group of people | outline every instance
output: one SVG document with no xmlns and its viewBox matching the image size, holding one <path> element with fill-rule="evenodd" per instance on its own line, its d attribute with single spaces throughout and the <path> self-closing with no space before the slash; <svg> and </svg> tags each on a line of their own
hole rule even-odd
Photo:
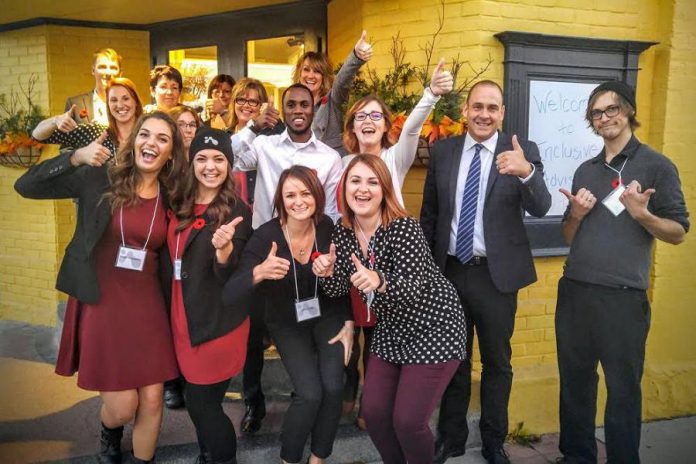
<svg viewBox="0 0 696 464">
<path fill-rule="evenodd" d="M 365 379 L 358 417 L 386 464 L 441 464 L 465 452 L 473 338 L 476 333 L 482 362 L 480 427 L 485 460 L 495 464 L 510 462 L 503 446 L 508 430 L 507 408 L 512 384 L 511 345 L 519 290 L 537 280 L 522 211 L 542 218 L 552 205 L 537 144 L 499 131 L 505 112 L 502 89 L 493 81 L 478 81 L 470 89 L 462 109 L 467 122 L 467 134 L 439 142 L 432 148 L 419 223 L 405 211 L 401 188 L 414 157 L 421 128 L 439 98 L 453 89 L 453 79 L 441 59 L 397 140 L 390 139 L 391 114 L 384 102 L 374 94 L 358 100 L 344 115 L 342 109 L 357 71 L 373 54 L 364 32 L 335 77 L 325 55 L 308 51 L 299 62 L 277 110 L 259 80 L 219 75 L 211 83 L 205 123 L 193 109 L 179 104 L 182 76 L 173 66 L 155 66 L 150 85 L 154 103 L 143 108 L 133 82 L 120 76 L 120 57 L 111 49 L 100 50 L 94 57 L 95 90 L 67 101 L 65 113 L 39 123 L 33 137 L 64 146 L 60 154 L 33 167 L 18 180 L 14 188 L 25 198 L 77 198 L 78 224 L 58 273 L 57 288 L 70 296 L 56 369 L 62 375 L 78 374 L 79 387 L 100 392 L 102 400 L 99 463 L 120 463 L 123 426 L 133 421 L 133 460 L 152 463 L 161 422 L 165 381 L 184 384 L 185 405 L 195 427 L 200 448 L 199 463 L 237 463 L 235 429 L 221 406 L 231 378 L 243 371 L 246 414 L 240 426 L 245 433 L 258 432 L 266 409 L 260 381 L 265 340 L 271 338 L 292 381 L 293 395 L 282 426 L 280 458 L 283 463 L 304 463 L 304 445 L 310 442 L 309 464 L 320 464 L 331 455 L 341 413 L 352 409 L 357 397 L 361 331 Z M 679 244 L 690 227 L 675 165 L 634 137 L 636 98 L 630 86 L 614 81 L 599 85 L 589 97 L 586 121 L 604 140 L 604 149 L 577 169 L 561 228 L 571 249 L 559 287 L 556 327 L 561 388 L 561 450 L 567 463 L 597 462 L 594 434 L 598 365 L 601 361 L 609 389 L 605 419 L 609 461 L 637 463 L 641 421 L 640 386 L 650 311 L 646 292 L 653 239 Z M 440 404 L 436 438 L 427 423 Z"/>
</svg>

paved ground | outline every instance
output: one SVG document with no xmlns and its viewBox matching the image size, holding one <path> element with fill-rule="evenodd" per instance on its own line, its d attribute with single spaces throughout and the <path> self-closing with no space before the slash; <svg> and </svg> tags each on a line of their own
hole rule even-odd
<svg viewBox="0 0 696 464">
<path fill-rule="evenodd" d="M 99 395 L 77 389 L 74 378 L 59 377 L 53 373 L 54 333 L 52 328 L 0 321 L 0 464 L 47 462 L 91 463 L 97 447 Z M 643 428 L 641 456 L 643 464 L 696 463 L 696 416 L 665 421 L 646 423 Z M 287 387 L 283 385 L 282 374 L 269 369 L 267 375 L 275 377 L 271 381 L 281 386 L 272 393 L 264 426 L 258 436 L 239 438 L 239 464 L 278 463 L 278 433 L 289 398 Z M 170 411 L 166 410 L 157 455 L 158 463 L 175 464 L 193 463 L 197 452 L 194 430 L 185 411 Z M 379 457 L 366 434 L 354 427 L 350 417 L 343 420 L 333 454 L 327 464 L 379 464 Z M 539 442 L 527 447 L 511 444 L 506 447 L 514 464 L 537 464 L 553 462 L 558 455 L 557 434 L 544 435 Z M 237 428 L 243 414 L 243 406 L 237 392 L 230 391 L 224 404 L 225 409 Z M 448 464 L 466 464 L 485 463 L 474 443 L 465 456 L 448 460 Z M 597 435 L 599 449 L 603 458 L 603 431 L 599 428 Z M 130 441 L 128 428 L 123 447 L 128 448 Z"/>
</svg>

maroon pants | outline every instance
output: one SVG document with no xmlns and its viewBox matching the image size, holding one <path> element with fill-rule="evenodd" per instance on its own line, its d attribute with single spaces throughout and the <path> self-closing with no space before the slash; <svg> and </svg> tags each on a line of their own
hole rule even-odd
<svg viewBox="0 0 696 464">
<path fill-rule="evenodd" d="M 362 413 L 367 425 L 368 433 L 379 452 L 385 464 L 431 464 L 434 456 L 434 439 L 428 424 L 431 416 L 461 361 L 455 360 L 433 364 L 412 364 L 400 365 L 387 362 L 371 354 L 368 365 L 362 400 Z"/>
</svg>

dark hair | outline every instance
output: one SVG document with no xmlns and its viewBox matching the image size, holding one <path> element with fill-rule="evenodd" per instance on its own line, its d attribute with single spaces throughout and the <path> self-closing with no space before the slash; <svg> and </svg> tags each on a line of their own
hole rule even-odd
<svg viewBox="0 0 696 464">
<path fill-rule="evenodd" d="M 151 70 L 150 75 L 150 88 L 155 89 L 158 83 L 161 78 L 165 77 L 176 82 L 179 86 L 179 91 L 183 93 L 183 79 L 181 73 L 175 68 L 171 66 L 167 65 L 157 65 Z"/>
<path fill-rule="evenodd" d="M 207 98 L 212 98 L 212 92 L 218 88 L 224 83 L 230 84 L 230 87 L 234 87 L 236 82 L 234 78 L 230 75 L 226 74 L 218 74 L 211 80 L 208 86 L 207 93 Z"/>
<path fill-rule="evenodd" d="M 234 87 L 232 90 L 231 101 L 234 106 L 235 102 L 235 99 L 249 90 L 255 90 L 259 95 L 259 99 L 261 103 L 268 103 L 268 95 L 266 90 L 261 81 L 251 78 L 242 78 Z M 234 108 L 230 119 L 230 130 L 234 132 L 239 121 Z"/>
<path fill-rule="evenodd" d="M 382 159 L 378 156 L 370 154 L 357 154 L 349 163 L 346 168 L 339 188 L 341 193 L 339 206 L 342 214 L 341 221 L 344 226 L 352 229 L 355 216 L 347 202 L 346 185 L 349 180 L 350 171 L 359 163 L 363 163 L 375 173 L 381 188 L 383 197 L 381 207 L 382 212 L 381 215 L 382 223 L 385 228 L 393 221 L 399 218 L 409 216 L 408 212 L 400 205 L 394 192 L 393 182 L 388 168 Z"/>
<path fill-rule="evenodd" d="M 293 165 L 281 173 L 277 186 L 273 201 L 273 212 L 278 214 L 282 223 L 287 222 L 287 212 L 285 211 L 282 192 L 284 184 L 290 177 L 298 180 L 304 184 L 310 192 L 314 199 L 316 208 L 312 218 L 316 225 L 324 214 L 326 199 L 324 190 L 314 170 L 302 165 Z"/>
<path fill-rule="evenodd" d="M 625 97 L 618 93 L 610 90 L 594 92 L 588 101 L 585 118 L 588 123 L 588 127 L 596 134 L 599 135 L 598 131 L 595 129 L 591 115 L 592 109 L 598 98 L 608 92 L 614 94 L 616 102 L 619 104 L 620 110 L 623 114 L 627 115 L 631 131 L 635 131 L 642 124 L 637 120 L 635 109 Z"/>
<path fill-rule="evenodd" d="M 473 93 L 474 89 L 480 86 L 491 86 L 497 88 L 503 97 L 503 90 L 501 86 L 497 83 L 491 80 L 482 80 L 475 83 L 469 88 L 466 99 L 465 103 L 469 103 L 469 96 Z"/>
<path fill-rule="evenodd" d="M 314 51 L 310 51 L 303 54 L 298 60 L 293 71 L 293 83 L 299 83 L 300 81 L 301 71 L 306 59 L 311 69 L 321 74 L 322 75 L 321 96 L 328 94 L 333 84 L 334 78 L 331 62 L 326 55 Z"/>
<path fill-rule="evenodd" d="M 187 228 L 196 218 L 194 213 L 196 196 L 199 185 L 198 179 L 195 176 L 195 160 L 191 160 L 189 168 L 184 172 L 182 180 L 177 185 L 172 195 L 171 206 L 179 222 L 176 230 L 181 231 Z M 228 159 L 228 174 L 215 197 L 206 210 L 206 215 L 216 222 L 212 226 L 214 230 L 226 223 L 234 206 L 240 199 L 237 189 L 236 183 L 232 174 L 232 166 Z"/>
<path fill-rule="evenodd" d="M 119 76 L 122 70 L 122 57 L 112 48 L 104 48 L 97 51 L 93 54 L 93 66 L 95 65 L 98 58 L 102 56 L 108 59 L 117 63 L 119 68 Z"/>
<path fill-rule="evenodd" d="M 182 137 L 176 124 L 169 115 L 161 111 L 154 112 L 142 115 L 136 123 L 126 143 L 120 147 L 115 160 L 108 168 L 108 173 L 111 185 L 104 198 L 110 200 L 112 213 L 121 206 L 131 206 L 137 204 L 139 200 L 137 193 L 137 188 L 141 180 L 140 175 L 135 164 L 135 155 L 134 150 L 136 137 L 144 122 L 152 118 L 162 120 L 169 126 L 172 136 L 173 145 L 170 159 L 160 171 L 158 177 L 162 186 L 172 193 L 176 188 L 176 184 L 181 178 L 187 163 L 183 143 Z"/>
<path fill-rule="evenodd" d="M 314 101 L 312 93 L 310 89 L 306 86 L 300 83 L 294 83 L 285 89 L 282 94 L 281 101 L 281 106 L 284 107 L 284 103 L 286 94 L 292 89 L 301 89 L 305 91 L 309 94 L 310 98 L 311 103 L 312 101 L 312 106 L 314 106 Z"/>
<path fill-rule="evenodd" d="M 374 94 L 371 94 L 364 97 L 355 102 L 349 110 L 346 116 L 345 128 L 343 134 L 343 143 L 349 153 L 355 153 L 359 152 L 359 144 L 357 137 L 353 131 L 354 128 L 355 114 L 361 110 L 371 102 L 377 102 L 380 106 L 384 115 L 383 119 L 385 123 L 385 132 L 382 137 L 381 144 L 382 148 L 389 148 L 394 144 L 390 136 L 390 130 L 392 126 L 392 116 L 389 108 L 383 100 Z"/>
<path fill-rule="evenodd" d="M 194 108 L 186 105 L 181 104 L 177 105 L 166 111 L 176 123 L 179 117 L 184 113 L 190 113 L 194 117 L 196 124 L 197 128 L 201 127 L 201 120 L 199 115 Z"/>
<path fill-rule="evenodd" d="M 109 94 L 112 88 L 116 86 L 124 87 L 129 93 L 131 97 L 135 102 L 135 112 L 134 116 L 136 120 L 143 114 L 143 105 L 138 95 L 136 86 L 130 79 L 121 77 L 113 77 L 108 82 L 106 86 L 106 91 L 107 109 L 109 104 Z M 109 127 L 107 130 L 111 139 L 113 140 L 115 145 L 118 145 L 119 141 L 119 135 L 117 123 L 109 108 L 107 112 L 107 118 L 109 123 Z"/>
</svg>

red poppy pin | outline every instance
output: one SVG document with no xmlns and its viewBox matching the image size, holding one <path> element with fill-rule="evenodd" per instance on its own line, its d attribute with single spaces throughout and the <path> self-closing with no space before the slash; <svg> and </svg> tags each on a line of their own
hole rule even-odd
<svg viewBox="0 0 696 464">
<path fill-rule="evenodd" d="M 321 99 L 320 104 L 323 105 L 324 105 L 328 103 L 328 95 L 326 95 Z"/>
<path fill-rule="evenodd" d="M 618 177 L 616 178 L 614 178 L 611 184 L 613 189 L 615 189 L 619 186 L 620 182 Z"/>
<path fill-rule="evenodd" d="M 88 113 L 87 109 L 84 108 L 80 111 L 79 116 L 79 117 L 84 119 L 88 117 Z"/>
<path fill-rule="evenodd" d="M 206 223 L 204 219 L 202 218 L 197 218 L 193 223 L 192 227 L 195 229 L 199 230 L 205 227 Z"/>
<path fill-rule="evenodd" d="M 318 251 L 316 251 L 311 254 L 311 261 L 313 262 L 319 257 L 323 254 L 322 253 Z"/>
</svg>

